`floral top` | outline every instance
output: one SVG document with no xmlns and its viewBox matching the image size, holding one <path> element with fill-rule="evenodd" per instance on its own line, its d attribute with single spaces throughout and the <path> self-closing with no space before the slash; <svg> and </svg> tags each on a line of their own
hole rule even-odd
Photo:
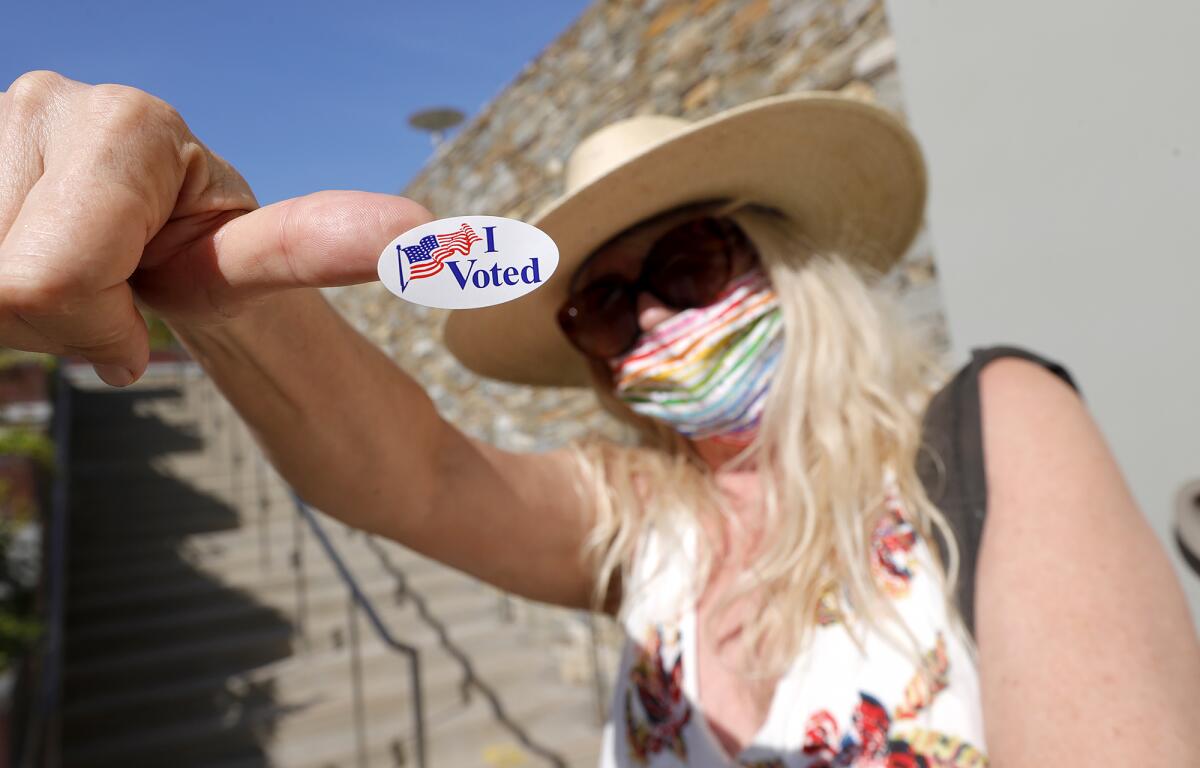
<svg viewBox="0 0 1200 768">
<path fill-rule="evenodd" d="M 949 626 L 941 585 L 930 551 L 909 522 L 889 474 L 886 512 L 872 531 L 872 573 L 922 645 L 934 673 L 932 683 L 920 675 L 910 658 L 878 635 L 868 634 L 861 652 L 843 625 L 833 593 L 823 603 L 811 643 L 778 682 L 764 725 L 732 764 L 696 704 L 696 618 L 689 590 L 689 562 L 663 562 L 667 552 L 652 531 L 646 538 L 634 565 L 630 607 L 623 625 L 629 638 L 623 650 L 610 717 L 604 731 L 600 768 L 639 768 L 743 766 L 747 768 L 832 768 L 846 766 L 878 768 L 973 768 L 986 765 L 977 670 L 966 646 Z M 694 531 L 686 542 L 685 554 L 695 553 Z"/>
</svg>

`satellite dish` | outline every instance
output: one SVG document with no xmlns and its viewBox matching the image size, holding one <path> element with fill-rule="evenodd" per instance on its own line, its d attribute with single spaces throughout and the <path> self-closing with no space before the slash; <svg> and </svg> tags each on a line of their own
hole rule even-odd
<svg viewBox="0 0 1200 768">
<path fill-rule="evenodd" d="M 408 121 L 411 127 L 430 133 L 432 144 L 436 147 L 442 140 L 446 131 L 462 122 L 465 116 L 460 110 L 450 107 L 439 107 L 422 110 L 410 115 Z"/>
</svg>

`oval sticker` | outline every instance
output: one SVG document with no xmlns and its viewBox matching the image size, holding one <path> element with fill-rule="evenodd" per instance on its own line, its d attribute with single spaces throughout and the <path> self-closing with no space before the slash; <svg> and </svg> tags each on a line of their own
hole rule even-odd
<svg viewBox="0 0 1200 768">
<path fill-rule="evenodd" d="M 546 233 L 522 221 L 494 216 L 463 216 L 436 220 L 407 231 L 391 242 L 379 256 L 378 275 L 390 292 L 412 303 L 434 308 L 457 309 L 485 307 L 513 300 L 531 292 L 548 280 L 558 266 L 559 256 L 557 245 Z"/>
</svg>

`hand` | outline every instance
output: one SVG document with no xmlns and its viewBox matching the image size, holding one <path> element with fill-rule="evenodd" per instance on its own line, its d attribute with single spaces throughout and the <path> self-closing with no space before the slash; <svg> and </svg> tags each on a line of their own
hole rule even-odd
<svg viewBox="0 0 1200 768">
<path fill-rule="evenodd" d="M 327 191 L 296 198 L 260 208 L 246 181 L 227 162 L 205 148 L 170 105 L 138 89 L 112 84 L 88 86 L 48 71 L 23 74 L 0 97 L 0 345 L 33 351 L 82 355 L 106 382 L 120 387 L 138 379 L 148 363 L 147 329 L 134 304 L 134 295 L 174 323 L 218 323 L 269 293 L 295 287 L 345 285 L 374 279 L 379 251 L 398 234 L 433 218 L 422 206 L 403 198 L 374 193 Z"/>
</svg>

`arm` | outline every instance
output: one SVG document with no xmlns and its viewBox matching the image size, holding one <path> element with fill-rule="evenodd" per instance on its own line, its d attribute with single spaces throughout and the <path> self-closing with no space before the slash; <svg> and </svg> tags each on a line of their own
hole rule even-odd
<svg viewBox="0 0 1200 768">
<path fill-rule="evenodd" d="M 379 252 L 397 234 L 432 218 L 421 206 L 399 197 L 355 192 L 322 192 L 262 207 L 235 169 L 200 143 L 174 108 L 142 91 L 119 85 L 88 86 L 47 71 L 20 76 L 0 97 L 0 344 L 28 350 L 82 355 L 110 385 L 124 386 L 140 377 L 148 361 L 147 331 L 134 303 L 135 294 L 167 320 L 241 413 L 287 479 L 310 501 L 349 524 L 372 530 L 512 591 L 537 599 L 585 606 L 592 584 L 579 556 L 588 510 L 576 491 L 567 457 L 559 453 L 538 457 L 506 453 L 468 439 L 441 419 L 420 387 L 350 327 L 324 301 L 315 288 L 372 281 Z"/>
<path fill-rule="evenodd" d="M 383 535 L 504 589 L 535 599 L 577 607 L 589 605 L 591 578 L 579 556 L 586 531 L 583 501 L 577 495 L 568 458 L 562 451 L 539 455 L 511 454 L 465 436 L 441 418 L 420 386 L 343 320 L 315 290 L 298 290 L 274 295 L 230 321 L 214 326 L 174 323 L 176 331 L 252 429 L 278 469 L 309 503 L 353 526 Z"/>
<path fill-rule="evenodd" d="M 982 540 L 977 577 L 977 635 L 988 750 L 994 765 L 1186 765 L 1200 753 L 1200 711 L 1192 698 L 1200 682 L 1200 650 L 1184 598 L 1161 547 L 1137 507 L 1102 436 L 1078 396 L 1052 374 L 1027 361 L 1006 358 L 988 365 L 981 375 L 981 398 L 989 509 Z"/>
</svg>

